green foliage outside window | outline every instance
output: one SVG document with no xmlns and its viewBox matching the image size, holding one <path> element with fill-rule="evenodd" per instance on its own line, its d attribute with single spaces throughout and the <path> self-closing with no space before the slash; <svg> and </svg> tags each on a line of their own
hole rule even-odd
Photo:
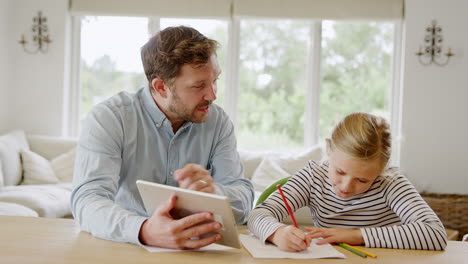
<svg viewBox="0 0 468 264">
<path fill-rule="evenodd" d="M 324 21 L 324 31 L 328 28 L 333 32 L 329 34 L 323 34 L 322 41 L 322 75 L 320 97 L 320 138 L 328 137 L 334 124 L 348 113 L 359 111 L 368 112 L 389 118 L 391 63 L 393 51 L 393 38 L 394 26 L 390 23 L 381 23 L 369 22 L 353 23 Z"/>
<path fill-rule="evenodd" d="M 270 149 L 299 148 L 303 146 L 304 137 L 303 129 L 304 125 L 305 84 L 308 34 L 310 22 L 297 21 L 252 21 L 247 20 L 241 22 L 240 62 L 240 80 L 238 113 L 238 135 L 239 147 L 247 149 Z"/>
<path fill-rule="evenodd" d="M 240 114 L 238 139 L 241 147 L 255 149 L 291 149 L 304 147 L 304 124 L 305 100 L 305 86 L 307 46 L 309 23 L 298 21 L 264 21 L 262 22 L 243 22 L 241 29 L 241 55 L 239 115 Z M 320 140 L 328 136 L 334 124 L 346 114 L 357 111 L 369 112 L 389 118 L 390 79 L 393 48 L 393 24 L 368 22 L 357 23 L 324 21 L 322 26 L 329 31 L 322 31 L 322 50 L 320 104 Z M 262 75 L 271 77 L 269 83 L 263 87 L 257 83 Z"/>
<path fill-rule="evenodd" d="M 116 70 L 115 64 L 108 55 L 103 55 L 94 62 L 93 65 L 87 65 L 85 61 L 81 60 L 81 95 L 80 120 L 83 120 L 87 114 L 91 110 L 92 106 L 122 91 L 133 92 L 144 86 L 146 86 L 147 82 L 145 75 L 141 73 L 125 72 Z"/>
</svg>

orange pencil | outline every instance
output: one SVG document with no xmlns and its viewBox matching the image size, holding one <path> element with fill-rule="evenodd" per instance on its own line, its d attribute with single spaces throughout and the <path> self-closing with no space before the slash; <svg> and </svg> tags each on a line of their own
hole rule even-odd
<svg viewBox="0 0 468 264">
<path fill-rule="evenodd" d="M 277 188 L 287 209 L 289 215 L 293 223 L 296 228 L 300 228 L 299 227 L 294 216 L 292 211 L 285 197 L 281 188 L 281 185 L 277 184 L 279 185 L 276 185 Z"/>
</svg>

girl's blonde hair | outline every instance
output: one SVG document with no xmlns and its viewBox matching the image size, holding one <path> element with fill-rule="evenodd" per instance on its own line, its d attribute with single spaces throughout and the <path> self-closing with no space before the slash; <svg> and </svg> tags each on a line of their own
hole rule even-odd
<svg viewBox="0 0 468 264">
<path fill-rule="evenodd" d="M 331 137 L 331 148 L 337 147 L 336 148 L 354 158 L 361 159 L 370 159 L 368 160 L 380 159 L 382 167 L 383 169 L 387 164 L 391 154 L 391 134 L 389 125 L 384 118 L 365 113 L 350 113 L 334 127 Z"/>
</svg>

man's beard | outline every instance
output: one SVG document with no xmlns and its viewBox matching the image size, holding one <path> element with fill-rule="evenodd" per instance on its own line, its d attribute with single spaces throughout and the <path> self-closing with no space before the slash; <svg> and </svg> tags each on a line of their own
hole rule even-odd
<svg viewBox="0 0 468 264">
<path fill-rule="evenodd" d="M 173 99 L 170 105 L 169 106 L 169 111 L 170 111 L 175 114 L 177 119 L 195 123 L 200 123 L 205 121 L 207 115 L 206 115 L 202 118 L 201 119 L 196 117 L 195 112 L 196 114 L 197 109 L 205 107 L 211 105 L 212 101 L 205 101 L 205 102 L 198 105 L 190 111 L 190 110 L 186 108 L 186 106 L 181 103 L 180 98 L 176 93 L 173 93 Z"/>
</svg>

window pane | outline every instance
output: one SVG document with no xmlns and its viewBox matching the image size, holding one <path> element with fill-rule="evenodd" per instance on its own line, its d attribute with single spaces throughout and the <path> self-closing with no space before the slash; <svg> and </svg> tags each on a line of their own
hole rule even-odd
<svg viewBox="0 0 468 264">
<path fill-rule="evenodd" d="M 240 31 L 240 74 L 238 133 L 239 147 L 243 149 L 260 150 L 272 149 L 279 150 L 300 148 L 304 146 L 304 103 L 306 91 L 305 86 L 305 73 L 307 57 L 307 46 L 310 23 L 296 20 L 242 20 Z"/>
<path fill-rule="evenodd" d="M 222 72 L 217 82 L 218 86 L 217 98 L 215 102 L 222 107 L 224 105 L 225 95 L 225 79 L 226 73 L 224 72 L 227 53 L 227 43 L 228 39 L 227 26 L 228 28 L 227 22 L 223 20 L 201 19 L 184 19 L 162 18 L 160 21 L 160 25 L 161 29 L 172 26 L 178 26 L 182 25 L 192 27 L 196 29 L 201 33 L 207 37 L 215 40 L 219 42 L 220 46 L 217 52 L 218 60 L 220 66 L 222 70 Z"/>
<path fill-rule="evenodd" d="M 323 21 L 322 28 L 322 85 L 320 93 L 320 131 L 321 143 L 324 138 L 329 136 L 335 123 L 341 119 L 347 114 L 358 111 L 367 112 L 385 117 L 390 122 L 391 66 L 393 53 L 394 23 L 372 22 L 347 22 Z"/>
<path fill-rule="evenodd" d="M 81 91 L 80 120 L 83 120 L 93 105 L 98 103 L 121 91 L 125 91 L 134 92 L 140 88 L 147 85 L 147 81 L 143 69 L 141 61 L 140 50 L 141 46 L 148 40 L 148 19 L 144 18 L 122 17 L 88 17 L 82 17 L 81 24 Z"/>
</svg>

